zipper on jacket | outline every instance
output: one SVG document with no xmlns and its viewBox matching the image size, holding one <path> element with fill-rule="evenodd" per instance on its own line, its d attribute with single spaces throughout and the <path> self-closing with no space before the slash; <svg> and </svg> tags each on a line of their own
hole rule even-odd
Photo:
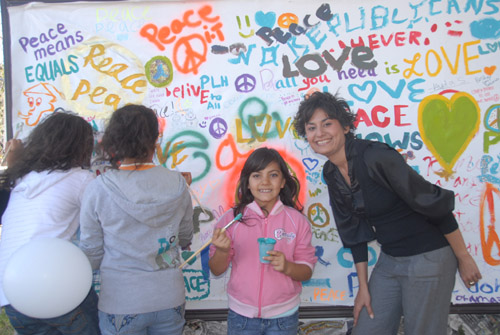
<svg viewBox="0 0 500 335">
<path fill-rule="evenodd" d="M 258 308 L 258 318 L 261 318 L 262 303 L 263 285 L 264 275 L 264 271 L 266 264 L 262 263 L 260 263 L 260 282 L 259 289 Z M 267 228 L 268 220 L 267 216 L 264 220 L 264 237 L 267 237 Z"/>
</svg>

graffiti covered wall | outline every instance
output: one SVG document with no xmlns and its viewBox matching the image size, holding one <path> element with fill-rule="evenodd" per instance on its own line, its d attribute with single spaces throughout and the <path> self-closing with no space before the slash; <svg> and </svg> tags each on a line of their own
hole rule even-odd
<svg viewBox="0 0 500 335">
<path fill-rule="evenodd" d="M 500 303 L 500 224 L 496 220 L 500 203 L 500 134 L 498 114 L 500 107 L 500 4 L 492 0 L 422 0 L 373 2 L 356 0 L 320 1 L 279 0 L 231 1 L 208 1 L 32 3 L 9 7 L 12 86 L 12 128 L 21 130 L 20 138 L 24 137 L 47 115 L 61 108 L 76 112 L 87 120 L 99 135 L 113 110 L 127 103 L 141 103 L 156 110 L 161 127 L 155 160 L 169 169 L 192 172 L 194 179 L 192 188 L 196 232 L 192 248 L 196 249 L 210 239 L 215 222 L 234 202 L 237 176 L 248 154 L 263 144 L 280 150 L 301 183 L 300 198 L 313 229 L 313 240 L 319 260 L 311 280 L 304 284 L 302 302 L 352 306 L 357 289 L 357 279 L 350 250 L 342 248 L 329 206 L 326 187 L 320 173 L 325 160 L 313 152 L 305 141 L 296 137 L 292 127 L 292 120 L 300 101 L 309 93 L 317 90 L 337 93 L 346 99 L 357 114 L 358 137 L 387 143 L 400 151 L 410 165 L 429 181 L 454 191 L 456 195 L 456 216 L 470 252 L 480 266 L 484 279 L 469 290 L 457 280 L 452 303 Z M 208 255 L 206 251 L 183 270 L 188 300 L 206 302 L 224 300 L 227 277 L 210 278 L 208 274 Z M 378 252 L 377 244 L 370 244 L 369 268 L 375 264 Z"/>
</svg>

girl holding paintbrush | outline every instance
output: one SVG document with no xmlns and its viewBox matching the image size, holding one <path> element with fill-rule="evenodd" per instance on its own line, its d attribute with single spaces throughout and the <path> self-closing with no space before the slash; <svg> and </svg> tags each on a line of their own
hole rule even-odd
<svg viewBox="0 0 500 335">
<path fill-rule="evenodd" d="M 101 281 L 99 304 L 99 324 L 103 334 L 183 334 L 185 291 L 182 273 L 178 267 L 180 263 L 179 249 L 189 246 L 193 235 L 193 209 L 186 182 L 181 174 L 153 164 L 155 144 L 159 135 L 157 117 L 151 109 L 138 105 L 127 105 L 114 112 L 105 131 L 101 144 L 103 158 L 113 167 L 97 177 L 88 187 L 83 197 L 81 213 L 81 248 L 87 254 L 94 270 L 100 269 Z"/>
<path fill-rule="evenodd" d="M 300 302 L 301 282 L 310 279 L 316 262 L 315 249 L 311 244 L 311 231 L 309 222 L 301 212 L 302 208 L 297 200 L 299 189 L 298 180 L 291 175 L 285 162 L 276 150 L 268 148 L 259 148 L 252 153 L 245 163 L 240 176 L 238 191 L 238 204 L 219 219 L 213 234 L 209 264 L 212 273 L 217 276 L 225 272 L 231 263 L 232 267 L 227 289 L 229 309 L 228 320 L 228 334 L 265 334 L 296 335 L 298 328 L 298 309 Z M 271 242 L 275 248 L 259 257 L 259 242 Z M 222 229 L 241 214 L 242 220 Z"/>
</svg>

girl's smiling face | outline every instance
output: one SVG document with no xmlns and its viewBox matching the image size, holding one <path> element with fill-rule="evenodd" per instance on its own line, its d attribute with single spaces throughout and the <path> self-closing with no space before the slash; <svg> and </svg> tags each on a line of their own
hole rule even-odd
<svg viewBox="0 0 500 335">
<path fill-rule="evenodd" d="M 285 185 L 285 179 L 281 171 L 278 163 L 273 161 L 268 164 L 264 169 L 251 173 L 249 178 L 248 185 L 250 191 L 258 205 L 269 213 L 270 213 L 273 207 L 278 200 L 280 191 Z"/>
</svg>

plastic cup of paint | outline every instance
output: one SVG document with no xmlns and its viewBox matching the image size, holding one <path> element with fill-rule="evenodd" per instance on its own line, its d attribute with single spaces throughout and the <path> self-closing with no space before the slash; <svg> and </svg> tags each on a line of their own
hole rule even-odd
<svg viewBox="0 0 500 335">
<path fill-rule="evenodd" d="M 267 252 L 273 250 L 276 243 L 276 240 L 272 238 L 258 238 L 259 247 L 260 261 L 262 263 L 270 263 L 270 261 L 266 260 L 262 258 L 268 256 Z"/>
</svg>

